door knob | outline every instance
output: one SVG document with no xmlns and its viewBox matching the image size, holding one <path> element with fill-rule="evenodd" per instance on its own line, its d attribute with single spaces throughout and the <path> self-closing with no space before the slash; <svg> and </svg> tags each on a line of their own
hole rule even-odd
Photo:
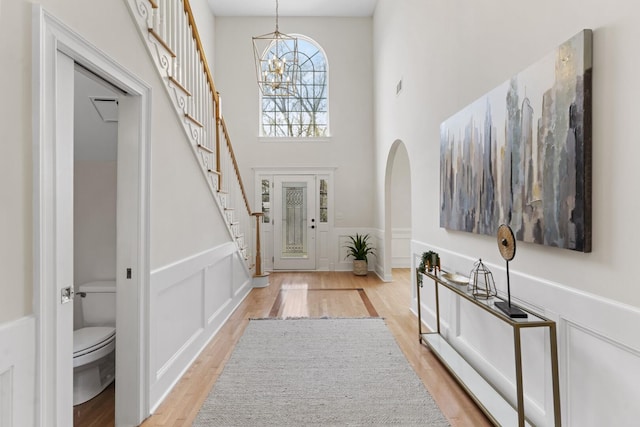
<svg viewBox="0 0 640 427">
<path fill-rule="evenodd" d="M 64 304 L 69 302 L 73 300 L 74 298 L 74 292 L 73 288 L 70 286 L 62 289 L 61 290 L 61 304 Z"/>
</svg>

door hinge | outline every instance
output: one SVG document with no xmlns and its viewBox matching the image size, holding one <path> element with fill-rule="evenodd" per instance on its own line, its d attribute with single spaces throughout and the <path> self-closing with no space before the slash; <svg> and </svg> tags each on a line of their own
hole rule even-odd
<svg viewBox="0 0 640 427">
<path fill-rule="evenodd" d="M 127 279 L 131 279 L 132 277 L 132 268 L 127 268 L 126 271 L 126 277 Z"/>
</svg>

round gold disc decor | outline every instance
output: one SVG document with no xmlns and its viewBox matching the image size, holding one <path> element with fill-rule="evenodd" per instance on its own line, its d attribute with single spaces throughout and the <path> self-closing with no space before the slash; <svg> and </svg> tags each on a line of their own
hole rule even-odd
<svg viewBox="0 0 640 427">
<path fill-rule="evenodd" d="M 522 310 L 511 303 L 510 283 L 509 262 L 515 257 L 516 247 L 515 237 L 511 228 L 505 224 L 499 226 L 497 233 L 497 239 L 499 251 L 501 255 L 506 261 L 507 285 L 508 299 L 504 301 L 495 302 L 495 306 L 504 312 L 508 316 L 511 318 L 527 318 L 527 314 Z"/>
<path fill-rule="evenodd" d="M 516 249 L 516 245 L 515 238 L 513 232 L 509 226 L 505 224 L 503 224 L 498 227 L 497 238 L 499 251 L 504 259 L 508 261 L 512 260 L 515 256 Z"/>
</svg>

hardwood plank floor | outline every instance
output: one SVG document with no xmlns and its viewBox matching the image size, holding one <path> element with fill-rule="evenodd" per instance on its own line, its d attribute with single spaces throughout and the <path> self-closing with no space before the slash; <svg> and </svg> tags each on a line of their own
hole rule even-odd
<svg viewBox="0 0 640 427">
<path fill-rule="evenodd" d="M 115 422 L 115 413 L 114 409 L 115 401 L 115 383 L 111 383 L 99 396 L 73 408 L 74 420 L 74 426 L 79 427 L 95 427 L 114 426 Z"/>
<path fill-rule="evenodd" d="M 383 317 L 407 359 L 452 425 L 458 427 L 491 425 L 487 418 L 429 350 L 418 342 L 416 317 L 409 309 L 411 294 L 411 271 L 407 269 L 395 269 L 393 273 L 394 281 L 387 284 L 371 273 L 367 276 L 356 276 L 349 272 L 301 272 L 271 273 L 270 286 L 253 290 L 238 308 L 152 416 L 143 422 L 142 427 L 163 426 L 187 426 L 191 424 L 251 318 L 270 317 Z M 88 423 L 76 417 L 76 427 L 113 425 L 113 416 L 103 415 L 104 424 Z M 94 402 L 94 406 L 107 407 L 111 398 L 111 415 L 113 411 L 113 391 L 93 400 L 106 400 L 107 403 Z M 79 410 L 84 414 L 89 414 L 89 410 Z"/>
</svg>

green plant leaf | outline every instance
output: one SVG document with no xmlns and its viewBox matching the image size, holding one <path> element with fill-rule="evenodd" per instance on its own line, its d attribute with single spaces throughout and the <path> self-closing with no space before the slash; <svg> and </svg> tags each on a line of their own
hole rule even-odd
<svg viewBox="0 0 640 427">
<path fill-rule="evenodd" d="M 371 255 L 375 256 L 375 249 L 369 244 L 369 240 L 370 236 L 367 234 L 363 235 L 356 233 L 355 236 L 349 236 L 350 242 L 345 247 L 348 251 L 346 258 L 351 257 L 357 260 L 367 260 L 367 256 Z"/>
</svg>

